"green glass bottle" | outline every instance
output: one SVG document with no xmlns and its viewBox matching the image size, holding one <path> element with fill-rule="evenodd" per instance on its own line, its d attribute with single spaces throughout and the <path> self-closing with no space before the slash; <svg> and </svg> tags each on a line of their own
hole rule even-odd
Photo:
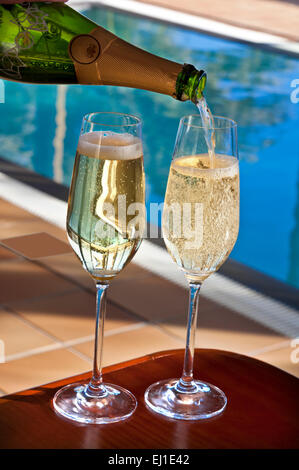
<svg viewBox="0 0 299 470">
<path fill-rule="evenodd" d="M 65 4 L 36 2 L 10 5 L 0 4 L 0 78 L 31 83 L 41 83 L 70 84 L 74 83 L 124 86 L 144 89 L 173 96 L 179 100 L 191 100 L 196 103 L 201 96 L 206 82 L 206 74 L 203 70 L 199 71 L 189 64 L 182 65 L 149 53 L 124 41 L 85 17 Z"/>
</svg>

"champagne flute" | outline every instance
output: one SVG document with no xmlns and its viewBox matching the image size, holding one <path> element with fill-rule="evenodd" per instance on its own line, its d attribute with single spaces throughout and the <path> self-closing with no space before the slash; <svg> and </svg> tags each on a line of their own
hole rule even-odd
<svg viewBox="0 0 299 470">
<path fill-rule="evenodd" d="M 163 380 L 152 385 L 145 391 L 145 401 L 148 407 L 156 412 L 169 417 L 179 419 L 194 420 L 212 417 L 222 412 L 228 402 L 225 394 L 217 387 L 193 378 L 193 370 L 194 350 L 199 294 L 202 282 L 222 265 L 232 250 L 237 238 L 239 226 L 239 173 L 237 143 L 237 125 L 233 120 L 215 116 L 210 131 L 211 140 L 207 149 L 207 129 L 203 126 L 201 116 L 197 114 L 183 117 L 180 122 L 167 186 L 162 221 L 163 235 L 167 249 L 172 258 L 183 271 L 188 281 L 190 290 L 187 335 L 183 371 L 180 379 Z"/>
<path fill-rule="evenodd" d="M 97 296 L 94 358 L 92 378 L 88 384 L 77 383 L 64 387 L 55 394 L 53 402 L 56 412 L 67 418 L 83 423 L 109 423 L 125 419 L 133 413 L 137 405 L 135 397 L 128 391 L 119 386 L 103 383 L 102 366 L 104 322 L 106 306 L 106 292 L 111 280 L 130 262 L 140 245 L 145 225 L 145 185 L 141 131 L 141 121 L 136 117 L 127 114 L 102 112 L 89 114 L 84 117 L 77 150 L 68 202 L 67 225 L 68 239 L 73 249 L 87 271 L 95 281 Z"/>
</svg>

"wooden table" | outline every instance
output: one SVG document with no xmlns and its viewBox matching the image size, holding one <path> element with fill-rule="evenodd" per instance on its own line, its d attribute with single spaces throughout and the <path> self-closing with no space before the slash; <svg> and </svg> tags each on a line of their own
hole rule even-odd
<svg viewBox="0 0 299 470">
<path fill-rule="evenodd" d="M 209 349 L 198 349 L 195 356 L 195 377 L 218 385 L 228 396 L 228 404 L 222 415 L 208 420 L 193 422 L 171 420 L 155 414 L 145 407 L 143 396 L 146 387 L 155 381 L 180 375 L 183 361 L 183 350 L 177 350 L 157 353 L 104 369 L 105 381 L 125 386 L 132 391 L 138 400 L 137 411 L 126 421 L 107 425 L 85 425 L 66 420 L 56 415 L 52 406 L 52 398 L 57 389 L 75 381 L 86 381 L 90 374 L 85 374 L 18 393 L 6 396 L 0 399 L 0 448 L 73 448 L 144 449 L 241 448 L 299 448 L 299 442 L 299 387 L 297 378 L 258 360 L 229 352 Z"/>
</svg>

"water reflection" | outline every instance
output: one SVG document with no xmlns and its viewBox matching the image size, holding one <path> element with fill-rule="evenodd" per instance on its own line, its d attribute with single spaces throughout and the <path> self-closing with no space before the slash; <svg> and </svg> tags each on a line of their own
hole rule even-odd
<svg viewBox="0 0 299 470">
<path fill-rule="evenodd" d="M 294 229 L 299 223 L 299 214 L 296 208 L 298 193 L 296 177 L 299 171 L 298 121 L 299 106 L 290 102 L 290 82 L 299 76 L 299 61 L 293 58 L 264 51 L 253 47 L 203 35 L 195 32 L 134 17 L 99 8 L 92 8 L 85 13 L 99 24 L 127 40 L 154 53 L 182 63 L 188 62 L 208 71 L 208 82 L 206 94 L 211 109 L 215 114 L 227 116 L 238 121 L 241 180 L 241 222 L 239 238 L 232 257 L 255 268 L 299 287 L 298 273 L 290 265 L 299 266 L 298 237 L 294 236 Z M 0 105 L 3 117 L 0 129 L 1 155 L 54 179 L 69 184 L 83 114 L 94 111 L 110 111 L 127 112 L 141 116 L 144 122 L 143 132 L 148 201 L 159 202 L 163 200 L 171 157 L 179 118 L 184 114 L 196 112 L 192 104 L 178 102 L 168 97 L 144 91 L 124 88 L 73 86 L 64 87 L 23 85 L 6 82 L 6 103 Z"/>
</svg>

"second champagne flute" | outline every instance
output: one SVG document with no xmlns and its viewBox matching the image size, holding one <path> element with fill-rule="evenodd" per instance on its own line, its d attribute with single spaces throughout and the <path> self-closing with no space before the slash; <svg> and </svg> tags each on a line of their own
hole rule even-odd
<svg viewBox="0 0 299 470">
<path fill-rule="evenodd" d="M 153 384 L 146 390 L 145 397 L 146 404 L 157 413 L 173 418 L 191 420 L 209 418 L 223 412 L 227 402 L 226 396 L 218 387 L 193 378 L 193 366 L 195 335 L 200 288 L 204 280 L 217 270 L 225 261 L 233 248 L 237 238 L 239 226 L 239 173 L 237 143 L 237 127 L 235 122 L 229 119 L 215 116 L 211 128 L 202 127 L 202 117 L 198 114 L 183 117 L 180 122 L 167 187 L 162 222 L 163 236 L 168 251 L 175 262 L 183 271 L 189 284 L 190 294 L 186 345 L 183 372 L 180 379 L 168 379 Z M 211 133 L 211 142 L 207 139 Z"/>
<path fill-rule="evenodd" d="M 70 244 L 86 270 L 95 281 L 97 293 L 95 343 L 92 379 L 86 384 L 76 383 L 63 388 L 56 393 L 53 402 L 55 410 L 64 417 L 83 423 L 109 423 L 125 419 L 133 413 L 137 404 L 135 397 L 128 391 L 119 386 L 103 383 L 101 366 L 102 362 L 104 323 L 106 304 L 106 293 L 110 282 L 130 261 L 140 245 L 145 225 L 145 189 L 141 129 L 141 122 L 137 117 L 118 113 L 93 113 L 84 117 L 76 155 L 68 204 L 67 231 Z"/>
</svg>

